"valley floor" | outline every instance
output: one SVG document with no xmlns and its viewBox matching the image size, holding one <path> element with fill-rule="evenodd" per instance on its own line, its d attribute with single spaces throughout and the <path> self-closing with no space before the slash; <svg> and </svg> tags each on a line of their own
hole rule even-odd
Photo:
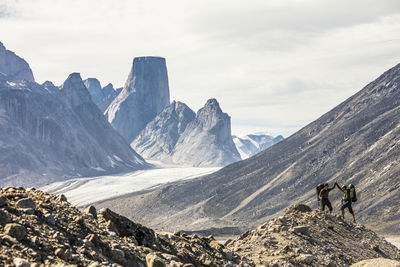
<svg viewBox="0 0 400 267">
<path fill-rule="evenodd" d="M 156 187 L 171 182 L 181 180 L 190 179 L 211 173 L 217 171 L 220 167 L 185 167 L 173 165 L 165 165 L 158 162 L 149 162 L 156 166 L 156 168 L 147 170 L 143 170 L 117 175 L 93 177 L 79 178 L 70 179 L 66 181 L 53 183 L 40 188 L 40 190 L 57 194 L 64 194 L 67 198 L 69 202 L 78 207 L 84 207 L 96 202 L 112 198 L 126 194 L 146 189 Z"/>
</svg>

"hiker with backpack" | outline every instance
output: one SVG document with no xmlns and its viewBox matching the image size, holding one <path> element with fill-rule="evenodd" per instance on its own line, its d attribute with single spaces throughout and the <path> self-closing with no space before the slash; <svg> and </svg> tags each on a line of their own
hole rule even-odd
<svg viewBox="0 0 400 267">
<path fill-rule="evenodd" d="M 337 181 L 336 181 L 335 185 L 344 193 L 342 200 L 342 204 L 341 209 L 343 220 L 344 218 L 344 211 L 347 207 L 349 211 L 353 218 L 353 221 L 356 222 L 354 212 L 352 208 L 352 202 L 356 202 L 357 200 L 356 194 L 355 187 L 354 185 L 350 184 L 348 189 L 344 184 L 341 188 L 339 185 Z"/>
<path fill-rule="evenodd" d="M 335 188 L 335 185 L 331 188 L 330 189 L 327 183 L 324 184 L 317 187 L 318 198 L 321 202 L 321 210 L 323 211 L 325 210 L 325 206 L 327 206 L 331 214 L 333 209 L 330 201 L 329 200 L 329 192 Z"/>
</svg>

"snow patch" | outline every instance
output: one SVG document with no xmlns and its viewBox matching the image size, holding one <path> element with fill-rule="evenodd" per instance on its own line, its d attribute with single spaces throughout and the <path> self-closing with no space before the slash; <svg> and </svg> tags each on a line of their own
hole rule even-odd
<svg viewBox="0 0 400 267">
<path fill-rule="evenodd" d="M 15 87 L 17 84 L 13 82 L 7 81 L 7 84 L 13 87 Z"/>
</svg>

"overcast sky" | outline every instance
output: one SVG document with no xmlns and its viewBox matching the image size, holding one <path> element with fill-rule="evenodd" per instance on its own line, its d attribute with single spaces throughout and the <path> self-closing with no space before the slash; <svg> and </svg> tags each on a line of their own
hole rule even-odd
<svg viewBox="0 0 400 267">
<path fill-rule="evenodd" d="M 195 111 L 204 105 L 208 98 L 216 98 L 224 111 L 232 117 L 232 133 L 239 135 L 261 131 L 288 136 L 314 120 L 358 91 L 385 71 L 400 62 L 400 1 L 370 0 L 348 1 L 330 0 L 286 0 L 225 0 L 158 0 L 0 0 L 0 40 L 5 46 L 27 60 L 33 70 L 37 82 L 41 83 L 48 80 L 60 85 L 71 72 L 80 72 L 82 78 L 97 77 L 103 86 L 110 82 L 120 88 L 126 80 L 134 57 L 149 55 L 166 57 L 169 76 L 171 98 L 185 103 Z"/>
</svg>

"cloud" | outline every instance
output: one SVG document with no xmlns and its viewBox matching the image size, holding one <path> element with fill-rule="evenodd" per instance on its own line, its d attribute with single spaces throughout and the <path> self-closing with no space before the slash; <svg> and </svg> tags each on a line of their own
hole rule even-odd
<svg viewBox="0 0 400 267">
<path fill-rule="evenodd" d="M 5 46 L 27 60 L 32 68 L 38 81 L 51 80 L 60 85 L 70 72 L 81 72 L 82 77 L 98 77 L 103 84 L 111 82 L 116 86 L 123 86 L 134 56 L 155 55 L 166 57 L 172 98 L 187 103 L 193 110 L 198 110 L 211 97 L 217 98 L 223 110 L 231 115 L 233 133 L 240 133 L 271 129 L 280 130 L 287 135 L 315 119 L 356 92 L 384 71 L 400 62 L 398 51 L 400 40 L 400 3 L 396 0 L 379 1 L 367 0 L 335 1 L 299 0 L 240 0 L 222 1 L 202 0 L 169 1 L 143 0 L 67 0 L 3 0 L 0 6 L 0 13 L 12 14 L 1 18 L 0 35 Z"/>
</svg>

